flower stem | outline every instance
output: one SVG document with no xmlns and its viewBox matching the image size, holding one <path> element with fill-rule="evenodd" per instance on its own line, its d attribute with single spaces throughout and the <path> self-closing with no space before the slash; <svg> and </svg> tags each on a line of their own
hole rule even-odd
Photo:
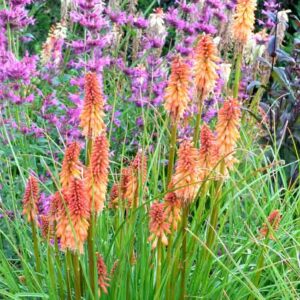
<svg viewBox="0 0 300 300">
<path fill-rule="evenodd" d="M 161 240 L 158 241 L 157 250 L 157 263 L 156 280 L 156 286 L 155 299 L 160 299 L 160 295 L 161 281 L 161 272 L 162 254 L 162 247 Z"/>
<path fill-rule="evenodd" d="M 94 237 L 95 215 L 93 211 L 91 214 L 90 221 L 90 225 L 88 231 L 88 251 L 89 271 L 89 276 L 91 288 L 92 292 L 94 297 L 96 297 L 96 275 L 95 268 L 96 270 L 95 256 L 94 241 Z"/>
<path fill-rule="evenodd" d="M 256 271 L 253 279 L 253 283 L 256 288 L 259 288 L 260 277 L 264 266 L 265 258 L 265 247 L 267 244 L 269 239 L 267 236 L 265 243 L 262 248 L 259 255 L 256 266 Z M 255 298 L 255 297 L 252 293 L 247 300 L 254 300 Z"/>
<path fill-rule="evenodd" d="M 96 266 L 95 255 L 94 238 L 95 232 L 96 216 L 93 207 L 93 202 L 92 205 L 90 219 L 90 225 L 89 225 L 87 242 L 88 250 L 89 274 L 90 285 L 91 287 L 92 293 L 94 298 L 96 298 L 97 294 L 96 287 Z M 90 163 L 91 154 L 92 150 L 92 139 L 88 138 L 87 141 L 86 162 L 86 166 L 88 167 Z"/>
<path fill-rule="evenodd" d="M 71 271 L 71 259 L 69 250 L 67 250 L 66 255 L 66 276 L 67 292 L 67 300 L 71 300 L 72 299 L 71 286 L 71 275 L 70 277 Z"/>
<path fill-rule="evenodd" d="M 197 116 L 196 121 L 194 132 L 193 141 L 195 147 L 199 146 L 198 145 L 200 132 L 200 126 L 202 114 L 203 106 L 203 101 L 202 96 L 203 94 L 202 91 L 199 97 L 199 103 L 198 112 Z"/>
<path fill-rule="evenodd" d="M 34 221 L 30 221 L 31 225 L 33 238 L 34 249 L 34 253 L 36 261 L 36 272 L 39 273 L 41 272 L 41 265 L 39 252 L 38 239 L 37 234 L 36 225 Z"/>
<path fill-rule="evenodd" d="M 167 183 L 167 187 L 169 183 L 170 183 L 172 175 L 174 163 L 175 153 L 176 146 L 177 132 L 177 122 L 173 121 L 171 121 L 171 133 L 170 144 L 169 157 L 168 164 Z"/>
<path fill-rule="evenodd" d="M 171 297 L 170 299 L 171 293 L 173 279 L 172 281 L 172 274 L 174 270 L 173 271 L 172 256 L 173 238 L 174 232 L 173 228 L 171 228 L 171 232 L 169 236 L 168 242 L 167 253 L 166 264 L 169 268 L 170 270 L 168 279 L 167 283 L 166 294 L 166 300 L 172 299 Z"/>
<path fill-rule="evenodd" d="M 187 265 L 186 261 L 187 257 L 186 258 L 187 252 L 187 240 L 186 229 L 188 221 L 189 206 L 190 205 L 186 204 L 183 209 L 182 226 L 182 234 L 183 238 L 182 243 L 182 260 L 181 279 L 181 288 L 180 299 L 183 300 L 185 296 L 186 274 L 186 265 Z"/>
<path fill-rule="evenodd" d="M 243 51 L 239 52 L 237 56 L 236 63 L 235 77 L 233 89 L 233 97 L 236 98 L 238 97 L 239 87 L 240 79 L 241 75 L 242 59 L 242 52 Z"/>
<path fill-rule="evenodd" d="M 81 298 L 81 289 L 80 276 L 80 272 L 79 255 L 76 253 L 72 255 L 73 260 L 74 274 L 75 282 L 74 280 L 75 290 L 75 298 L 76 300 L 80 300 Z"/>
</svg>

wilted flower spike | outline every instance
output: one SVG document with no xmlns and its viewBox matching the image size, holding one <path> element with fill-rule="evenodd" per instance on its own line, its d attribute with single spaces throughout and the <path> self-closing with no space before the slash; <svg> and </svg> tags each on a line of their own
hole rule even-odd
<svg viewBox="0 0 300 300">
<path fill-rule="evenodd" d="M 206 98 L 210 92 L 212 92 L 215 86 L 216 82 L 218 78 L 217 70 L 219 68 L 217 64 L 219 60 L 217 48 L 214 42 L 212 37 L 209 35 L 201 35 L 194 51 L 195 53 L 195 63 L 194 67 L 195 81 L 195 86 L 198 92 L 202 99 Z"/>
<path fill-rule="evenodd" d="M 104 109 L 104 101 L 103 96 L 96 73 L 87 73 L 85 77 L 85 92 L 84 105 L 80 117 L 80 125 L 83 131 L 83 135 L 93 139 L 100 135 L 105 129 L 105 125 L 103 120 L 104 114 L 103 107 Z"/>
<path fill-rule="evenodd" d="M 180 145 L 178 153 L 178 159 L 175 173 L 172 180 L 174 187 L 176 196 L 180 199 L 183 204 L 191 203 L 194 199 L 198 191 L 200 184 L 199 180 L 200 180 L 199 154 L 199 150 L 193 147 L 191 141 L 183 141 Z"/>
<path fill-rule="evenodd" d="M 105 198 L 107 187 L 108 178 L 109 158 L 109 145 L 105 132 L 102 135 L 96 138 L 93 144 L 92 152 L 91 157 L 91 162 L 88 170 L 87 177 L 87 185 L 89 194 L 90 202 L 90 208 L 95 210 L 98 213 L 102 211 L 104 206 Z"/>
<path fill-rule="evenodd" d="M 82 168 L 81 164 L 79 160 L 80 150 L 80 146 L 77 142 L 73 142 L 66 148 L 65 153 L 64 159 L 62 165 L 62 169 L 60 175 L 60 179 L 62 186 L 64 189 L 68 187 L 70 182 L 73 177 L 80 177 L 81 172 Z"/>
<path fill-rule="evenodd" d="M 69 249 L 73 251 L 79 251 L 79 253 L 83 253 L 83 245 L 87 237 L 87 233 L 89 225 L 88 221 L 90 214 L 89 207 L 89 203 L 86 191 L 84 186 L 83 181 L 77 178 L 73 178 L 71 182 L 68 190 L 66 202 L 67 206 L 67 211 L 62 211 L 57 225 L 57 235 L 60 239 L 62 249 Z"/>
<path fill-rule="evenodd" d="M 236 143 L 240 136 L 239 131 L 241 113 L 240 110 L 240 105 L 236 99 L 230 99 L 224 102 L 224 106 L 219 110 L 218 116 L 218 120 L 216 128 L 217 136 L 217 146 L 219 150 L 221 160 L 224 157 L 226 169 L 227 168 L 231 169 L 237 161 L 234 157 L 235 147 L 236 149 Z"/>
<path fill-rule="evenodd" d="M 23 213 L 27 218 L 28 222 L 32 222 L 35 221 L 38 210 L 37 206 L 39 201 L 39 189 L 38 182 L 36 178 L 32 176 L 30 176 L 28 180 L 23 198 Z"/>
<path fill-rule="evenodd" d="M 257 2 L 256 0 L 238 0 L 237 2 L 236 9 L 232 26 L 232 30 L 235 40 L 242 44 L 246 44 L 247 43 L 252 32 L 254 28 L 255 17 L 254 13 L 256 8 Z"/>
<path fill-rule="evenodd" d="M 98 253 L 97 254 L 97 266 L 98 278 L 99 292 L 99 296 L 101 295 L 101 291 L 103 291 L 106 295 L 108 292 L 107 288 L 109 287 L 108 281 L 110 280 L 108 276 L 107 268 L 104 261 L 102 256 Z"/>
<path fill-rule="evenodd" d="M 279 224 L 282 218 L 279 210 L 273 210 L 268 217 L 268 222 L 270 227 L 272 227 L 273 231 L 277 231 L 279 227 Z M 267 223 L 263 223 L 262 227 L 260 230 L 260 232 L 263 237 L 267 237 L 267 236 L 271 239 L 275 240 L 275 238 L 273 234 L 269 230 L 268 224 Z"/>
<path fill-rule="evenodd" d="M 189 100 L 189 86 L 190 68 L 186 62 L 180 57 L 177 57 L 172 61 L 171 72 L 167 88 L 165 90 L 165 102 L 164 106 L 166 110 L 175 121 L 183 117 L 183 115 L 187 108 Z"/>
<path fill-rule="evenodd" d="M 152 205 L 149 212 L 150 218 L 149 231 L 150 229 L 151 234 L 148 240 L 153 242 L 152 243 L 152 249 L 156 248 L 157 244 L 159 240 L 165 245 L 169 245 L 168 244 L 167 234 L 170 234 L 170 224 L 167 219 L 167 215 L 165 211 L 164 210 L 164 203 L 155 202 Z"/>
<path fill-rule="evenodd" d="M 219 158 L 219 153 L 215 138 L 209 127 L 205 124 L 202 126 L 200 138 L 201 136 L 201 145 L 199 153 L 199 162 L 201 170 L 200 172 L 200 176 L 201 180 L 205 179 L 208 175 L 212 175 L 212 172 L 216 166 L 218 162 Z"/>
</svg>

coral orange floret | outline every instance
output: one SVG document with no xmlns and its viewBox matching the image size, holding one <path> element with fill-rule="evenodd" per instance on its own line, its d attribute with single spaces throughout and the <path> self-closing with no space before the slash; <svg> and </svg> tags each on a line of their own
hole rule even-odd
<svg viewBox="0 0 300 300">
<path fill-rule="evenodd" d="M 87 174 L 87 186 L 89 194 L 90 202 L 90 208 L 98 213 L 99 213 L 103 210 L 108 180 L 109 156 L 109 144 L 105 133 L 95 139 L 92 150 L 91 157 L 91 162 Z"/>
<path fill-rule="evenodd" d="M 23 213 L 27 218 L 27 222 L 32 222 L 36 220 L 36 218 L 38 210 L 37 206 L 39 201 L 39 189 L 38 182 L 36 178 L 32 176 L 30 176 L 28 180 L 23 198 Z"/>
<path fill-rule="evenodd" d="M 235 40 L 242 44 L 246 44 L 248 41 L 254 28 L 255 16 L 254 12 L 256 8 L 257 2 L 256 0 L 239 0 L 237 1 L 236 10 L 233 19 L 232 30 Z"/>
<path fill-rule="evenodd" d="M 183 115 L 187 108 L 189 100 L 189 88 L 190 68 L 186 62 L 180 57 L 176 57 L 173 61 L 171 67 L 171 73 L 168 84 L 167 88 L 165 90 L 165 102 L 164 106 L 166 110 L 174 120 L 178 120 L 178 119 L 183 117 Z"/>
<path fill-rule="evenodd" d="M 181 200 L 182 204 L 191 203 L 194 199 L 197 193 L 200 186 L 200 181 L 199 152 L 195 147 L 193 147 L 191 141 L 183 141 L 180 145 L 178 153 L 178 159 L 176 169 L 172 181 L 173 182 L 176 196 Z"/>
<path fill-rule="evenodd" d="M 61 211 L 59 219 L 57 226 L 57 236 L 60 237 L 61 247 L 63 250 L 68 248 L 73 251 L 79 251 L 79 253 L 83 253 L 83 245 L 87 237 L 89 223 L 88 221 L 90 214 L 88 197 L 85 189 L 83 181 L 77 178 L 73 178 L 70 184 L 68 192 L 66 201 L 67 205 L 67 211 Z"/>
<path fill-rule="evenodd" d="M 216 144 L 216 140 L 214 135 L 210 129 L 205 123 L 202 127 L 201 132 L 200 138 L 201 140 L 201 145 L 199 153 L 199 163 L 201 170 L 200 174 L 200 178 L 201 180 L 205 179 L 208 175 L 214 175 L 210 173 L 212 173 L 218 162 L 219 158 L 219 153 L 218 148 Z"/>
<path fill-rule="evenodd" d="M 221 160 L 223 157 L 224 159 L 226 168 L 231 169 L 237 161 L 234 157 L 235 150 L 237 141 L 240 135 L 239 132 L 240 120 L 241 114 L 240 109 L 240 105 L 236 99 L 230 99 L 224 102 L 224 106 L 219 110 L 218 116 L 218 120 L 216 128 L 217 136 L 217 146 L 219 150 Z"/>
<path fill-rule="evenodd" d="M 68 187 L 70 182 L 73 177 L 80 177 L 82 170 L 82 166 L 79 160 L 80 150 L 80 145 L 76 142 L 72 142 L 72 143 L 68 145 L 65 151 L 65 154 L 62 165 L 62 169 L 60 175 L 60 179 L 62 186 L 64 189 Z"/>
<path fill-rule="evenodd" d="M 267 236 L 271 239 L 275 240 L 275 239 L 274 235 L 270 231 L 268 225 L 273 229 L 273 231 L 277 231 L 279 227 L 279 223 L 280 223 L 282 217 L 279 210 L 273 210 L 268 217 L 268 224 L 267 223 L 263 223 L 262 227 L 260 230 L 262 237 L 267 237 Z"/>
<path fill-rule="evenodd" d="M 102 256 L 98 253 L 96 253 L 97 257 L 97 266 L 98 278 L 99 292 L 98 290 L 99 298 L 102 290 L 106 295 L 108 292 L 107 288 L 109 287 L 109 280 L 110 280 L 108 276 L 107 268 Z"/>
<path fill-rule="evenodd" d="M 149 212 L 150 218 L 149 231 L 150 229 L 151 234 L 147 240 L 152 242 L 152 249 L 156 248 L 159 240 L 165 245 L 169 245 L 168 244 L 167 234 L 170 234 L 170 224 L 167 219 L 167 215 L 165 211 L 164 210 L 164 203 L 154 202 L 151 207 Z"/>
<path fill-rule="evenodd" d="M 103 96 L 96 73 L 87 73 L 85 77 L 85 90 L 84 105 L 80 117 L 80 125 L 83 131 L 83 135 L 89 138 L 93 139 L 100 135 L 105 129 L 105 125 L 103 120 L 104 114 L 104 101 Z"/>
<path fill-rule="evenodd" d="M 217 73 L 218 67 L 217 63 L 220 61 L 218 54 L 217 48 L 214 42 L 212 37 L 209 35 L 202 35 L 199 39 L 194 51 L 195 57 L 194 73 L 195 77 L 195 86 L 198 92 L 202 99 L 206 98 L 209 93 L 214 89 L 218 75 Z"/>
</svg>

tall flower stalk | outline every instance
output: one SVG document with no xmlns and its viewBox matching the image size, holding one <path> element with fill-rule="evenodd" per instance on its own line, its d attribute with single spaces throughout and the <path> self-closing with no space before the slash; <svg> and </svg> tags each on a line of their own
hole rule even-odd
<svg viewBox="0 0 300 300">
<path fill-rule="evenodd" d="M 280 211 L 279 210 L 275 210 L 270 213 L 270 214 L 267 219 L 267 223 L 263 223 L 262 227 L 260 230 L 261 238 L 265 239 L 264 240 L 263 244 L 261 246 L 255 269 L 255 273 L 253 277 L 253 283 L 256 288 L 259 288 L 259 286 L 261 274 L 263 270 L 265 262 L 265 256 L 268 250 L 268 244 L 270 240 L 275 240 L 275 238 L 273 234 L 273 232 L 278 230 L 281 219 Z M 247 300 L 254 300 L 255 298 L 252 293 Z"/>
<path fill-rule="evenodd" d="M 196 122 L 194 130 L 194 136 L 193 141 L 195 146 L 197 146 L 199 140 L 200 126 L 202 111 L 203 107 L 203 103 L 207 96 L 211 93 L 215 86 L 218 76 L 217 72 L 218 68 L 218 64 L 217 64 L 220 60 L 217 49 L 212 37 L 209 35 L 201 35 L 194 50 L 194 61 L 195 59 L 194 68 L 194 82 L 196 90 L 196 101 L 198 110 L 197 115 Z"/>
<path fill-rule="evenodd" d="M 232 28 L 233 37 L 237 44 L 237 48 L 238 52 L 236 60 L 235 77 L 233 89 L 233 97 L 236 98 L 238 97 L 240 77 L 241 77 L 242 58 L 243 48 L 248 41 L 253 31 L 254 27 L 255 17 L 254 13 L 256 8 L 256 0 L 238 0 L 237 3 L 235 13 L 233 17 L 233 21 Z"/>
<path fill-rule="evenodd" d="M 211 268 L 212 258 L 210 251 L 213 251 L 215 242 L 220 206 L 222 188 L 225 176 L 228 174 L 228 170 L 232 169 L 234 165 L 237 161 L 234 156 L 236 144 L 239 137 L 240 113 L 240 106 L 236 99 L 229 99 L 224 102 L 223 107 L 219 110 L 218 117 L 218 121 L 216 126 L 217 138 L 216 143 L 219 153 L 219 176 L 212 187 L 211 210 L 207 230 L 206 243 L 201 259 L 201 267 L 204 271 L 201 277 L 201 284 L 204 293 L 205 291 Z"/>
<path fill-rule="evenodd" d="M 167 88 L 165 90 L 165 102 L 164 106 L 170 117 L 171 129 L 170 145 L 168 165 L 167 180 L 167 187 L 170 182 L 173 170 L 175 155 L 176 148 L 177 130 L 178 122 L 182 117 L 188 106 L 189 102 L 189 83 L 190 73 L 188 64 L 185 60 L 178 56 L 174 58 L 171 67 L 171 73 L 168 84 Z"/>
<path fill-rule="evenodd" d="M 25 215 L 27 219 L 31 226 L 33 238 L 34 253 L 36 261 L 36 269 L 37 273 L 41 273 L 41 264 L 39 250 L 39 245 L 36 224 L 37 213 L 38 211 L 37 207 L 39 200 L 39 189 L 38 182 L 36 178 L 32 176 L 30 176 L 28 180 L 23 198 L 23 215 Z"/>
<path fill-rule="evenodd" d="M 82 128 L 82 132 L 87 141 L 86 166 L 90 167 L 90 172 L 96 171 L 95 170 L 94 166 L 96 158 L 93 162 L 91 162 L 93 145 L 94 141 L 105 131 L 106 127 L 103 120 L 104 114 L 104 96 L 96 73 L 89 72 L 85 76 L 85 89 L 84 104 L 80 116 L 80 125 Z M 91 210 L 90 224 L 88 234 L 88 244 L 89 266 L 89 271 L 91 287 L 94 297 L 96 294 L 96 267 L 94 243 L 96 216 L 95 210 Z M 101 188 L 98 187 L 97 192 L 101 191 L 101 195 L 103 195 L 102 191 L 103 189 L 103 184 L 100 184 Z M 93 181 L 92 187 L 90 191 L 94 192 L 95 188 L 95 184 Z M 106 175 L 105 173 L 103 178 L 100 174 L 100 179 L 105 179 Z M 99 179 L 99 172 L 96 177 Z M 105 185 L 107 183 L 101 182 Z M 99 207 L 100 210 L 101 203 Z"/>
</svg>

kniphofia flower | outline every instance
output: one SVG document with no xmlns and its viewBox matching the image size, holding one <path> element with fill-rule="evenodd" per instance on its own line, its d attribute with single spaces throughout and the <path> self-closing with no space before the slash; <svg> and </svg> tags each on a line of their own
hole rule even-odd
<svg viewBox="0 0 300 300">
<path fill-rule="evenodd" d="M 149 212 L 150 218 L 149 229 L 151 233 L 148 239 L 148 241 L 152 242 L 152 249 L 156 248 L 159 240 L 165 245 L 169 245 L 168 244 L 167 234 L 170 234 L 170 224 L 167 219 L 167 215 L 164 209 L 164 203 L 154 202 L 151 207 Z"/>
<path fill-rule="evenodd" d="M 164 106 L 166 110 L 169 114 L 173 120 L 177 121 L 178 119 L 183 117 L 183 115 L 187 108 L 189 100 L 189 86 L 190 68 L 188 64 L 180 57 L 176 57 L 173 61 L 171 67 L 171 74 L 169 80 L 168 85 L 165 90 L 165 102 Z"/>
<path fill-rule="evenodd" d="M 201 99 L 199 100 L 206 98 L 209 93 L 214 89 L 218 75 L 217 73 L 218 67 L 217 63 L 219 62 L 218 51 L 213 39 L 210 35 L 202 35 L 199 39 L 194 51 L 195 59 L 194 71 L 195 81 L 195 86 Z"/>
<path fill-rule="evenodd" d="M 218 117 L 218 121 L 216 126 L 217 138 L 217 146 L 219 150 L 220 155 L 220 159 L 224 158 L 225 163 L 225 167 L 231 169 L 237 161 L 234 157 L 235 150 L 237 141 L 240 137 L 239 130 L 241 113 L 240 110 L 240 105 L 236 99 L 229 99 L 224 102 L 223 107 L 219 110 Z"/>
<path fill-rule="evenodd" d="M 240 43 L 242 45 L 247 43 L 254 28 L 255 16 L 254 12 L 255 12 L 257 1 L 255 0 L 237 0 L 236 10 L 233 19 L 232 30 L 234 39 Z"/>
<path fill-rule="evenodd" d="M 38 210 L 37 206 L 39 201 L 39 189 L 38 182 L 36 178 L 32 176 L 30 176 L 28 180 L 23 198 L 23 215 L 27 217 L 28 222 L 32 222 L 36 220 L 36 215 L 37 217 Z"/>
<path fill-rule="evenodd" d="M 194 147 L 190 141 L 183 141 L 180 145 L 178 153 L 178 159 L 176 169 L 172 181 L 173 182 L 176 196 L 185 204 L 193 201 L 198 191 L 199 187 L 200 174 L 199 161 L 199 151 Z"/>
<path fill-rule="evenodd" d="M 108 178 L 109 158 L 109 145 L 105 132 L 94 140 L 92 149 L 90 165 L 87 172 L 87 176 L 86 181 L 89 194 L 90 202 L 90 208 L 98 213 L 102 211 L 104 206 L 105 198 L 107 187 Z"/>
<path fill-rule="evenodd" d="M 98 292 L 100 297 L 102 290 L 106 295 L 108 292 L 107 287 L 108 289 L 109 285 L 108 281 L 110 280 L 108 276 L 107 268 L 102 256 L 98 253 L 97 254 L 97 264 L 98 280 L 99 290 Z"/>
<path fill-rule="evenodd" d="M 139 188 L 140 186 L 144 186 L 146 182 L 147 172 L 147 159 L 145 155 L 144 155 L 142 151 L 139 151 L 134 159 L 131 164 L 128 170 L 128 175 L 126 179 L 126 185 L 124 195 L 124 199 L 128 200 L 127 201 L 127 206 L 130 207 L 137 207 L 138 203 L 138 196 Z"/>
<path fill-rule="evenodd" d="M 172 183 L 170 183 L 169 188 L 170 191 L 165 195 L 164 200 L 165 214 L 167 215 L 167 219 L 171 226 L 173 230 L 177 230 L 178 224 L 180 222 L 181 218 L 181 209 L 182 207 L 180 199 L 177 197 L 175 191 L 172 191 L 173 187 L 172 188 Z"/>
<path fill-rule="evenodd" d="M 62 169 L 60 175 L 60 179 L 63 189 L 66 189 L 69 185 L 70 182 L 73 177 L 80 177 L 82 171 L 82 167 L 80 161 L 79 162 L 80 149 L 80 145 L 76 142 L 72 142 L 72 143 L 68 145 L 65 151 L 65 154 L 62 165 Z"/>
<path fill-rule="evenodd" d="M 273 240 L 275 240 L 275 238 L 271 231 L 269 230 L 269 226 L 274 230 L 272 231 L 277 231 L 279 227 L 279 224 L 282 218 L 279 210 L 275 210 L 271 212 L 267 219 L 268 225 L 267 223 L 263 223 L 262 227 L 260 230 L 261 235 L 264 237 L 268 237 Z"/>
<path fill-rule="evenodd" d="M 85 90 L 84 105 L 80 117 L 80 126 L 82 127 L 83 135 L 89 138 L 93 139 L 100 135 L 105 129 L 105 125 L 103 120 L 104 114 L 104 102 L 103 93 L 100 87 L 98 79 L 96 73 L 87 73 L 85 77 Z"/>
<path fill-rule="evenodd" d="M 77 178 L 73 178 L 71 182 L 68 190 L 66 202 L 67 204 L 67 211 L 61 214 L 61 216 L 57 225 L 57 235 L 60 239 L 62 249 L 69 249 L 73 251 L 79 251 L 79 253 L 83 253 L 83 245 L 87 237 L 89 224 L 88 220 L 90 215 L 89 202 L 86 190 L 83 181 Z"/>
<path fill-rule="evenodd" d="M 212 132 L 209 127 L 205 124 L 202 126 L 200 138 L 201 136 L 201 145 L 199 153 L 199 164 L 201 169 L 200 172 L 200 179 L 202 180 L 212 173 L 218 162 L 219 158 L 219 153 L 214 134 Z"/>
</svg>

